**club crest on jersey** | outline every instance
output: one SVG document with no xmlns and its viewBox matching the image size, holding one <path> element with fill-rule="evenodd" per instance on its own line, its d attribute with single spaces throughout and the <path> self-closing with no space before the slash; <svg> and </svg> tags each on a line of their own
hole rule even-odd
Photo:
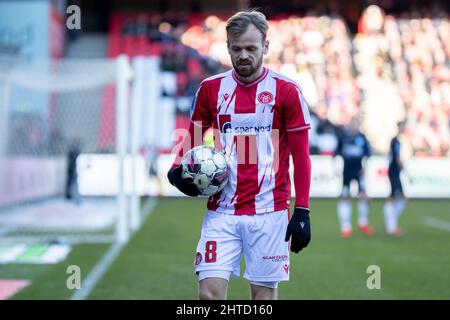
<svg viewBox="0 0 450 320">
<path fill-rule="evenodd" d="M 268 104 L 272 102 L 273 101 L 273 97 L 272 93 L 271 93 L 267 91 L 262 91 L 258 96 L 258 101 L 263 104 Z"/>
</svg>

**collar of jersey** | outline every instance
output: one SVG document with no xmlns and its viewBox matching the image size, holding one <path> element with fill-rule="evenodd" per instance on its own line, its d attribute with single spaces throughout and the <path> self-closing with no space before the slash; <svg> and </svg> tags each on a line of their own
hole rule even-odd
<svg viewBox="0 0 450 320">
<path fill-rule="evenodd" d="M 258 78 L 253 81 L 249 83 L 245 83 L 239 80 L 235 73 L 235 71 L 233 68 L 232 73 L 233 79 L 240 85 L 245 87 L 249 87 L 254 85 L 262 81 L 267 75 L 269 70 L 267 68 L 263 67 L 263 72 Z"/>
</svg>

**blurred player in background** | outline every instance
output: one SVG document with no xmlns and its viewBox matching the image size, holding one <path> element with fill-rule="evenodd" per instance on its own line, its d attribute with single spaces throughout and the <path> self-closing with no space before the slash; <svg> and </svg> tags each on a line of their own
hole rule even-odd
<svg viewBox="0 0 450 320">
<path fill-rule="evenodd" d="M 66 199 L 72 201 L 77 205 L 81 205 L 81 197 L 79 192 L 78 175 L 77 159 L 81 152 L 81 142 L 78 138 L 74 138 L 71 142 L 68 149 L 67 158 L 67 173 L 66 190 L 65 195 Z"/>
<path fill-rule="evenodd" d="M 388 235 L 396 236 L 400 236 L 404 233 L 398 226 L 398 220 L 404 209 L 405 205 L 405 199 L 402 185 L 400 177 L 400 174 L 403 169 L 403 165 L 400 154 L 400 143 L 399 136 L 403 134 L 405 126 L 404 122 L 400 122 L 398 125 L 398 134 L 391 140 L 389 152 L 389 167 L 388 172 L 391 189 L 391 193 L 384 207 L 385 230 Z"/>
<path fill-rule="evenodd" d="M 348 129 L 342 129 L 338 137 L 338 143 L 336 155 L 341 155 L 344 163 L 343 170 L 343 182 L 342 193 L 338 202 L 337 210 L 341 233 L 341 237 L 350 237 L 352 233 L 352 224 L 351 219 L 352 213 L 352 209 L 350 189 L 350 184 L 354 179 L 358 185 L 358 228 L 364 235 L 371 236 L 373 233 L 373 229 L 369 223 L 369 205 L 367 195 L 365 191 L 364 178 L 365 161 L 371 154 L 371 148 L 364 134 L 359 131 L 359 121 L 358 117 L 353 117 Z"/>
<path fill-rule="evenodd" d="M 244 256 L 246 266 L 244 278 L 249 279 L 252 299 L 277 299 L 277 283 L 289 280 L 289 243 L 291 251 L 297 253 L 309 244 L 311 236 L 309 214 L 309 196 L 311 167 L 309 154 L 308 131 L 310 124 L 309 111 L 299 87 L 295 82 L 262 66 L 263 57 L 268 51 L 269 43 L 266 39 L 268 24 L 264 14 L 254 11 L 238 12 L 226 22 L 227 44 L 233 67 L 230 71 L 214 76 L 203 81 L 195 97 L 191 118 L 190 135 L 184 139 L 174 164 L 168 174 L 169 181 L 187 195 L 195 196 L 199 193 L 191 179 L 182 179 L 180 163 L 182 155 L 192 147 L 202 143 L 202 137 L 207 128 L 213 126 L 215 148 L 224 151 L 228 159 L 230 170 L 229 182 L 221 192 L 209 198 L 195 260 L 195 271 L 199 276 L 199 299 L 226 299 L 229 276 L 240 276 L 240 259 Z M 295 209 L 289 221 L 289 213 L 291 190 L 289 174 L 289 153 L 293 155 L 295 189 L 296 193 Z"/>
</svg>

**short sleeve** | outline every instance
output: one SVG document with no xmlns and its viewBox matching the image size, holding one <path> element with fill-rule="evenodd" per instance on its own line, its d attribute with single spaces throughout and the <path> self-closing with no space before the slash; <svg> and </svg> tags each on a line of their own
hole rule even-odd
<svg viewBox="0 0 450 320">
<path fill-rule="evenodd" d="M 283 114 L 285 126 L 287 132 L 293 132 L 305 130 L 311 128 L 310 120 L 310 116 L 307 104 L 299 87 L 296 84 L 288 82 L 290 83 L 285 84 L 280 91 Z"/>
<path fill-rule="evenodd" d="M 195 125 L 203 127 L 207 127 L 211 126 L 213 121 L 210 108 L 209 107 L 209 101 L 211 101 L 208 96 L 207 86 L 203 82 L 199 88 L 194 98 L 191 108 L 191 120 Z"/>
</svg>

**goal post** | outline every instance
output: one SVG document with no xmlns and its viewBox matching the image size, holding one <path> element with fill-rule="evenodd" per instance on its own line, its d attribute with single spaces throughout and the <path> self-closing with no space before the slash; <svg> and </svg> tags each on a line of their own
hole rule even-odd
<svg viewBox="0 0 450 320">
<path fill-rule="evenodd" d="M 134 119 L 139 115 L 132 115 L 131 96 L 130 92 L 133 72 L 129 59 L 125 54 L 113 59 L 89 59 L 27 60 L 0 56 L 0 237 L 4 239 L 21 238 L 28 241 L 56 239 L 78 242 L 127 242 L 130 233 L 139 226 L 139 197 L 135 187 L 126 188 L 127 180 L 133 180 L 139 142 L 132 136 Z M 90 175 L 94 166 L 104 167 L 101 174 Z M 127 163 L 131 167 L 132 179 L 126 167 Z M 131 155 L 131 161 L 125 161 Z"/>
<path fill-rule="evenodd" d="M 129 122 L 128 116 L 129 86 L 129 81 L 131 80 L 132 74 L 130 64 L 127 56 L 122 55 L 117 58 L 116 100 L 116 115 L 117 139 L 118 173 L 118 217 L 117 219 L 116 238 L 119 243 L 124 243 L 128 241 L 129 233 L 129 222 L 127 218 L 127 207 L 125 189 L 125 159 L 127 152 L 128 130 L 127 125 Z M 132 161 L 132 166 L 134 166 L 134 161 Z"/>
</svg>

